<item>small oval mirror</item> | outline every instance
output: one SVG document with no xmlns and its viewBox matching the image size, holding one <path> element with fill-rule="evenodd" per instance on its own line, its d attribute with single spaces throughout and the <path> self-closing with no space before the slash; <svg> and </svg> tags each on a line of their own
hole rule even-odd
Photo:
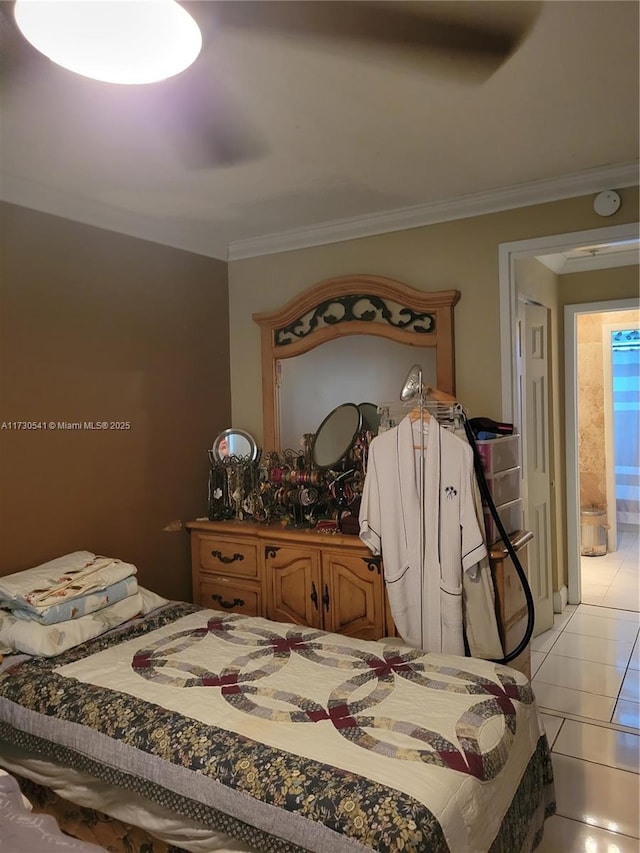
<svg viewBox="0 0 640 853">
<path fill-rule="evenodd" d="M 248 433 L 242 430 L 229 428 L 220 433 L 216 438 L 211 449 L 213 457 L 218 461 L 232 455 L 241 458 L 248 458 L 255 462 L 258 456 L 258 449 L 254 438 Z"/>
<path fill-rule="evenodd" d="M 331 468 L 341 461 L 353 445 L 354 440 L 362 425 L 362 416 L 358 406 L 352 403 L 344 403 L 336 408 L 323 420 L 314 437 L 312 447 L 312 458 L 315 466 L 322 469 Z"/>
</svg>

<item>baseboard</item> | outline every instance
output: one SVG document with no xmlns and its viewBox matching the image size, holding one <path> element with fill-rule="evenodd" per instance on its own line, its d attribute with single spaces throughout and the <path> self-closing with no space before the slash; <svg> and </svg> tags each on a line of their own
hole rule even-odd
<svg viewBox="0 0 640 853">
<path fill-rule="evenodd" d="M 562 613 L 568 602 L 568 590 L 566 585 L 563 585 L 559 591 L 554 591 L 553 596 L 553 608 L 555 613 Z"/>
</svg>

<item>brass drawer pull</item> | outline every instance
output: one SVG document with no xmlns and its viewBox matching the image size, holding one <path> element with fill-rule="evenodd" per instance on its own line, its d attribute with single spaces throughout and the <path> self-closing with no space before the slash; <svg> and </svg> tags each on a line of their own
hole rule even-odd
<svg viewBox="0 0 640 853">
<path fill-rule="evenodd" d="M 219 594 L 212 594 L 211 598 L 216 602 L 220 604 L 224 609 L 230 609 L 237 606 L 242 606 L 246 603 L 242 599 L 236 598 L 231 602 L 223 600 L 222 596 Z"/>
<path fill-rule="evenodd" d="M 211 555 L 216 558 L 221 562 L 227 564 L 232 563 L 236 561 L 240 561 L 244 560 L 244 555 L 239 553 L 234 553 L 232 557 L 224 556 L 220 550 L 212 550 Z"/>
</svg>

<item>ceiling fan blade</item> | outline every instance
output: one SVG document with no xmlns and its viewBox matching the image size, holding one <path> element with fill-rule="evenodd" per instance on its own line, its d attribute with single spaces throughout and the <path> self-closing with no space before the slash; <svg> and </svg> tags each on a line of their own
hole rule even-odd
<svg viewBox="0 0 640 853">
<path fill-rule="evenodd" d="M 287 34 L 307 38 L 326 38 L 337 44 L 368 47 L 379 51 L 385 49 L 424 55 L 432 51 L 456 55 L 467 60 L 500 64 L 513 52 L 528 27 L 532 9 L 517 22 L 512 15 L 499 22 L 481 19 L 483 3 L 374 2 L 343 0 L 307 0 L 300 2 L 285 0 L 246 0 L 246 2 L 216 2 L 216 18 L 221 26 Z M 539 4 L 534 2 L 529 5 L 536 8 Z"/>
<path fill-rule="evenodd" d="M 226 90 L 220 76 L 212 77 L 206 62 L 197 62 L 180 74 L 162 81 L 142 86 L 121 86 L 90 80 L 58 67 L 29 44 L 19 31 L 10 10 L 0 3 L 0 94 L 8 94 L 20 80 L 53 72 L 61 77 L 67 76 L 79 110 L 81 101 L 85 120 L 90 114 L 94 123 L 108 123 L 112 136 L 125 139 L 127 134 L 140 141 L 150 134 L 164 134 L 187 169 L 201 169 L 231 166 L 263 157 L 268 151 L 265 139 L 245 114 L 241 106 Z"/>
<path fill-rule="evenodd" d="M 164 126 L 169 134 L 185 166 L 191 169 L 201 169 L 238 165 L 264 156 L 269 150 L 264 136 L 252 123 L 237 100 L 228 92 L 220 78 L 210 79 L 206 63 L 196 64 L 182 74 L 159 84 L 155 102 Z"/>
</svg>

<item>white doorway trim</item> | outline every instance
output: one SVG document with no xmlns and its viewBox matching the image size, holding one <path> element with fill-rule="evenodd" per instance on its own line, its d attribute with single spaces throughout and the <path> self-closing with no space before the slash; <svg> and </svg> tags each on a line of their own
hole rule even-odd
<svg viewBox="0 0 640 853">
<path fill-rule="evenodd" d="M 516 276 L 516 261 L 522 258 L 559 253 L 594 243 L 600 244 L 638 237 L 638 222 L 627 224 L 547 236 L 499 244 L 498 251 L 502 403 L 502 420 L 519 425 L 518 396 L 516 362 L 517 344 L 518 290 Z M 575 588 L 570 596 L 571 602 L 579 601 L 579 527 L 578 496 L 567 475 L 567 491 L 565 514 L 567 528 L 568 578 Z M 574 429 L 567 447 L 567 466 L 576 446 L 574 409 Z M 556 609 L 561 610 L 566 602 L 567 589 L 556 590 L 557 601 L 561 604 Z M 565 374 L 565 386 L 568 396 L 576 383 Z M 523 436 L 521 453 L 525 452 L 526 436 Z M 574 482 L 577 476 L 577 466 L 575 468 Z M 569 356 L 565 352 L 565 362 Z M 576 370 L 572 361 L 572 371 Z"/>
<path fill-rule="evenodd" d="M 566 483 L 567 505 L 566 509 L 567 531 L 567 561 L 569 602 L 576 604 L 581 600 L 580 556 L 579 472 L 577 431 L 578 423 L 577 364 L 577 318 L 578 314 L 611 312 L 638 308 L 638 299 L 622 299 L 607 301 L 567 305 L 564 310 L 565 348 L 565 387 L 566 403 L 565 414 L 566 436 Z"/>
</svg>

